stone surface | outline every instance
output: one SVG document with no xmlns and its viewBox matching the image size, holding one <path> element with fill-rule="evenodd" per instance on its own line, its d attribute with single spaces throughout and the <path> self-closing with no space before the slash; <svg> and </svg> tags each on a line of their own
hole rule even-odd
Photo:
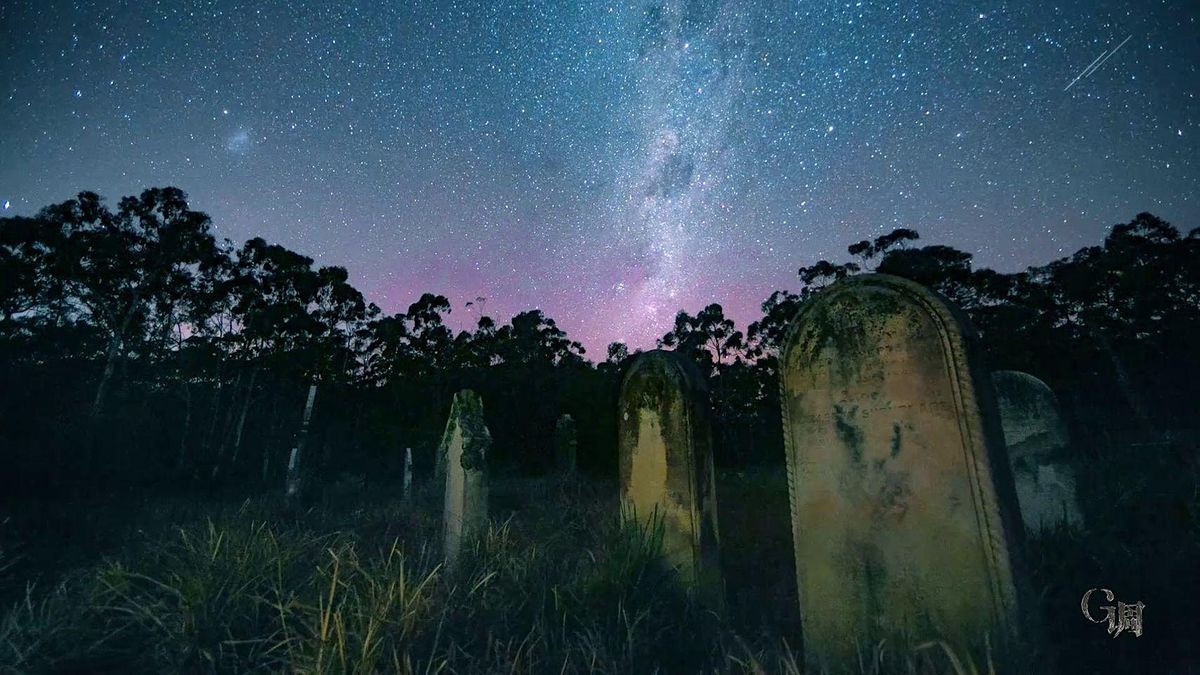
<svg viewBox="0 0 1200 675">
<path fill-rule="evenodd" d="M 305 451 L 314 404 L 318 386 L 315 380 L 309 387 L 299 432 L 298 432 L 296 445 L 291 449 L 286 473 L 285 496 L 286 503 L 293 507 L 297 505 L 303 488 L 303 468 L 302 463 L 307 461 Z"/>
<path fill-rule="evenodd" d="M 404 500 L 411 498 L 413 478 L 413 469 L 412 450 L 410 446 L 405 448 L 403 485 L 402 494 Z"/>
<path fill-rule="evenodd" d="M 461 390 L 454 396 L 448 422 L 438 451 L 439 460 L 444 461 L 445 488 L 444 505 L 444 553 L 447 566 L 454 567 L 465 541 L 486 531 L 488 520 L 488 491 L 487 456 L 491 446 L 491 436 L 484 421 L 482 400 L 472 390 Z"/>
<path fill-rule="evenodd" d="M 1067 463 L 1065 454 L 1069 444 L 1067 429 L 1059 411 L 1058 402 L 1051 389 L 1037 377 L 1018 371 L 996 371 L 992 376 L 996 392 L 1003 433 L 1014 478 L 1023 520 L 1028 532 L 1039 532 L 1063 522 L 1079 527 L 1082 522 L 1076 499 L 1074 473 Z"/>
<path fill-rule="evenodd" d="M 869 274 L 838 281 L 807 302 L 792 323 L 781 362 L 781 390 L 796 568 L 806 659 L 814 670 L 858 672 L 858 656 L 885 639 L 892 650 L 926 640 L 946 640 L 952 647 L 976 654 L 986 634 L 993 648 L 1014 646 L 1022 631 L 1019 606 L 1027 588 L 1021 567 L 1022 531 L 1009 467 L 1005 458 L 990 380 L 977 366 L 970 328 L 943 299 L 917 284 L 893 276 Z"/>
<path fill-rule="evenodd" d="M 563 414 L 557 421 L 555 431 L 555 467 L 558 472 L 569 475 L 575 474 L 577 461 L 577 434 L 575 421 L 570 414 Z"/>
<path fill-rule="evenodd" d="M 685 588 L 711 607 L 723 606 L 723 588 L 719 563 L 717 514 L 706 384 L 695 365 L 674 352 L 656 350 L 637 355 L 623 378 L 619 400 L 618 421 L 619 468 L 623 503 L 643 522 L 660 517 L 663 530 L 663 552 L 666 563 L 676 569 Z"/>
</svg>

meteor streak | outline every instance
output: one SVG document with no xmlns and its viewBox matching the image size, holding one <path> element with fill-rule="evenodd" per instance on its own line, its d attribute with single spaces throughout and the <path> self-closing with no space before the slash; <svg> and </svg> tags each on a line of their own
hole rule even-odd
<svg viewBox="0 0 1200 675">
<path fill-rule="evenodd" d="M 1126 43 L 1132 38 L 1132 33 L 1111 51 L 1106 50 L 1099 55 L 1064 88 L 1064 92 L 1068 90 L 1078 81 L 1089 76 L 1101 67 Z"/>
</svg>

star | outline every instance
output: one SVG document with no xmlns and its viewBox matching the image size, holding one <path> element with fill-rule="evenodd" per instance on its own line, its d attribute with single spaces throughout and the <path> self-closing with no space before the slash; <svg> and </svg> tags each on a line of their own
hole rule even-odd
<svg viewBox="0 0 1200 675">
<path fill-rule="evenodd" d="M 1200 47 L 1188 14 L 1159 3 L 1100 6 L 1080 0 L 985 7 L 957 0 L 935 3 L 773 3 L 757 0 L 594 2 L 502 5 L 470 1 L 324 3 L 296 0 L 287 12 L 219 0 L 155 24 L 114 20 L 110 4 L 94 0 L 21 3 L 5 17 L 15 27 L 0 55 L 6 84 L 0 186 L 20 199 L 5 214 L 63 201 L 81 190 L 94 190 L 113 202 L 151 186 L 175 185 L 212 218 L 213 232 L 238 244 L 255 236 L 348 269 L 356 287 L 388 312 L 403 311 L 424 292 L 445 293 L 456 305 L 486 295 L 488 314 L 499 321 L 536 305 L 596 355 L 619 336 L 645 348 L 670 329 L 675 313 L 718 302 L 743 330 L 773 290 L 796 290 L 798 267 L 841 256 L 848 244 L 899 226 L 917 230 L 925 241 L 963 248 L 981 265 L 1016 271 L 1097 241 L 1107 226 L 1147 209 L 1176 224 L 1200 225 L 1200 111 L 1193 80 Z"/>
</svg>

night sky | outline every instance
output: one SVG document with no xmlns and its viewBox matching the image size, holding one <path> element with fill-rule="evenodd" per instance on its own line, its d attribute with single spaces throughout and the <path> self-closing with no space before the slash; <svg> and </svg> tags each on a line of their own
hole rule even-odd
<svg viewBox="0 0 1200 675">
<path fill-rule="evenodd" d="M 483 312 L 503 321 L 519 310 L 540 306 L 599 360 L 611 339 L 646 347 L 670 328 L 674 312 L 720 302 L 743 330 L 773 289 L 797 287 L 796 268 L 823 258 L 843 261 L 847 244 L 901 227 L 917 229 L 926 243 L 946 243 L 975 253 L 979 264 L 1009 271 L 1044 262 L 1100 241 L 1107 227 L 1148 210 L 1187 230 L 1200 224 L 1200 4 L 1188 2 L 665 2 L 659 3 L 345 2 L 75 2 L 0 1 L 0 204 L 3 215 L 26 214 L 89 189 L 115 201 L 150 186 L 174 185 L 188 191 L 192 207 L 211 214 L 216 235 L 238 243 L 257 235 L 350 271 L 352 282 L 385 311 L 402 311 L 425 290 L 450 296 L 454 329 L 474 324 L 479 308 L 462 305 L 482 295 Z"/>
</svg>

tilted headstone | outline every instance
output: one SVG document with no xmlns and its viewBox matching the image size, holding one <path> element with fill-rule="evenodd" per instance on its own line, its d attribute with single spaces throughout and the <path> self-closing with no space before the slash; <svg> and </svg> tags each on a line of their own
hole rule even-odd
<svg viewBox="0 0 1200 675">
<path fill-rule="evenodd" d="M 557 421 L 555 431 L 555 467 L 558 472 L 569 475 L 574 474 L 576 470 L 577 450 L 577 442 L 576 423 L 570 414 L 563 414 Z"/>
<path fill-rule="evenodd" d="M 294 506 L 299 502 L 303 484 L 303 476 L 301 463 L 306 461 L 305 452 L 313 409 L 318 386 L 315 380 L 309 387 L 300 428 L 295 446 L 291 449 L 286 472 L 285 499 L 287 504 Z"/>
<path fill-rule="evenodd" d="M 973 335 L 964 320 L 943 299 L 916 283 L 887 275 L 867 274 L 838 281 L 805 303 L 791 325 L 781 363 L 781 394 L 796 570 L 806 659 L 813 671 L 858 672 L 860 653 L 868 653 L 883 640 L 893 646 L 942 639 L 957 650 L 978 650 L 987 635 L 992 647 L 1016 645 L 1027 582 L 1020 567 L 1023 535 L 1010 473 L 1003 449 L 990 379 L 976 367 Z"/>
<path fill-rule="evenodd" d="M 695 365 L 679 354 L 655 349 L 637 356 L 622 380 L 619 404 L 619 468 L 623 503 L 642 523 L 661 522 L 664 560 L 677 571 L 686 589 L 712 608 L 723 606 L 723 589 L 719 561 L 717 514 L 706 383 Z"/>
<path fill-rule="evenodd" d="M 453 568 L 465 541 L 486 531 L 488 520 L 488 502 L 487 457 L 491 444 L 491 436 L 485 424 L 481 398 L 472 390 L 462 390 L 455 395 L 446 429 L 439 448 L 439 456 L 445 459 L 444 536 L 444 553 L 447 566 Z"/>
<path fill-rule="evenodd" d="M 1066 462 L 1065 454 L 1069 444 L 1067 429 L 1060 414 L 1057 400 L 1050 388 L 1036 377 L 1019 371 L 997 371 L 992 374 L 1003 432 L 1025 527 L 1030 532 L 1041 532 L 1063 522 L 1076 526 L 1083 524 L 1076 500 L 1074 472 Z"/>
</svg>

